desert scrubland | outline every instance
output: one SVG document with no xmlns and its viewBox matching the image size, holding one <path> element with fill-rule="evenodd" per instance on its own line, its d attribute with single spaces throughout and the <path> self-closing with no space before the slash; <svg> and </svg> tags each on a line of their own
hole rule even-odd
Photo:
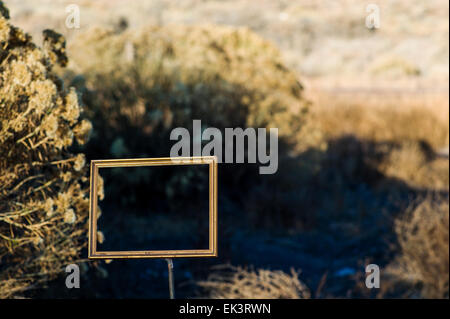
<svg viewBox="0 0 450 319">
<path fill-rule="evenodd" d="M 381 27 L 370 30 L 365 24 L 367 3 L 360 1 L 270 1 L 234 0 L 76 1 L 12 0 L 1 3 L 0 23 L 0 297 L 167 297 L 164 261 L 129 261 L 87 262 L 88 164 L 91 159 L 169 156 L 169 132 L 175 127 L 191 128 L 193 118 L 211 127 L 279 127 L 279 169 L 275 175 L 259 175 L 254 165 L 219 165 L 219 257 L 213 260 L 175 260 L 177 292 L 180 297 L 247 298 L 448 298 L 449 249 L 449 82 L 448 1 L 378 1 Z M 105 245 L 125 246 L 123 233 L 130 242 L 149 243 L 158 247 L 166 240 L 204 244 L 191 233 L 205 231 L 205 224 L 196 225 L 197 197 L 204 189 L 198 185 L 207 177 L 203 172 L 183 173 L 123 172 L 111 170 L 100 190 L 103 227 L 99 236 Z M 77 261 L 83 270 L 84 288 L 73 292 L 64 288 L 64 265 Z M 382 270 L 380 289 L 366 288 L 364 267 L 373 262 Z M 66 7 L 75 3 L 80 10 L 80 28 L 68 28 Z M 126 190 L 124 184 L 138 189 L 129 196 L 121 196 Z M 150 209 L 140 206 L 152 192 Z M 105 221 L 116 212 L 118 217 L 109 224 Z M 177 212 L 169 217 L 163 209 Z"/>
</svg>

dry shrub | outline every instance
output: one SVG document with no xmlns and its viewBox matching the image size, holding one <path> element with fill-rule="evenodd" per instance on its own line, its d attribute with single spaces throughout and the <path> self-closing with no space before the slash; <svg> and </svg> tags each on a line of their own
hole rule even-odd
<svg viewBox="0 0 450 319">
<path fill-rule="evenodd" d="M 400 250 L 399 256 L 395 262 L 388 267 L 388 272 L 397 284 L 401 281 L 410 287 L 407 291 L 407 297 L 440 298 L 449 298 L 449 205 L 448 198 L 444 200 L 439 200 L 428 198 L 421 202 L 418 206 L 407 211 L 405 215 L 398 219 L 396 223 L 396 229 Z"/>
<path fill-rule="evenodd" d="M 286 165 L 281 163 L 283 156 L 312 147 L 324 147 L 320 133 L 308 125 L 307 114 L 310 105 L 303 97 L 303 89 L 295 73 L 284 66 L 280 53 L 274 46 L 246 28 L 233 28 L 221 26 L 152 26 L 120 32 L 96 28 L 76 37 L 70 45 L 72 75 L 67 77 L 82 91 L 87 115 L 95 125 L 93 137 L 84 150 L 88 157 L 145 157 L 168 156 L 175 141 L 170 141 L 169 134 L 174 127 L 184 127 L 192 132 L 192 119 L 201 119 L 203 127 L 216 127 L 223 131 L 227 127 L 257 128 L 274 127 L 279 129 L 280 151 L 279 176 Z M 222 165 L 221 170 L 221 185 L 240 198 L 244 194 L 236 189 L 248 188 L 261 182 L 255 165 Z M 170 180 L 164 186 L 149 182 L 144 189 L 150 189 L 162 199 L 171 191 L 182 189 Z M 109 185 L 132 183 L 139 178 L 129 174 L 125 176 L 107 176 Z M 309 160 L 305 157 L 302 162 L 308 174 L 314 171 L 310 168 L 319 162 L 311 160 L 310 167 L 305 163 Z M 285 205 L 292 215 L 298 213 L 291 204 L 281 203 L 278 207 Z M 157 175 L 150 175 L 140 180 L 162 180 Z M 280 214 L 273 210 L 272 215 L 285 216 L 281 207 Z M 108 197 L 115 198 L 113 186 Z M 264 209 L 263 205 L 257 205 L 255 210 Z M 292 190 L 292 182 L 285 183 Z M 173 189 L 167 189 L 167 185 L 174 185 Z M 297 180 L 297 186 L 302 182 Z"/>
<path fill-rule="evenodd" d="M 406 141 L 394 147 L 388 155 L 379 165 L 379 170 L 387 176 L 403 180 L 410 186 L 421 189 L 436 190 L 448 190 L 449 186 L 449 163 L 447 159 L 436 156 L 435 151 L 430 148 L 429 145 L 423 142 L 411 141 Z"/>
<path fill-rule="evenodd" d="M 87 195 L 88 181 L 86 177 L 85 158 L 83 154 L 72 154 L 67 150 L 75 139 L 82 145 L 86 140 L 92 124 L 88 121 L 79 119 L 81 110 L 75 89 L 66 90 L 52 68 L 57 64 L 63 66 L 67 61 L 65 54 L 65 42 L 63 37 L 49 30 L 44 31 L 44 50 L 38 47 L 31 41 L 31 37 L 9 23 L 8 11 L 0 0 L 0 186 L 0 298 L 14 297 L 22 294 L 28 289 L 39 286 L 63 271 L 63 267 L 77 258 L 86 240 L 88 201 Z"/>
<path fill-rule="evenodd" d="M 73 40 L 70 49 L 74 72 L 83 74 L 84 80 L 76 77 L 75 81 L 86 81 L 86 88 L 97 95 L 95 97 L 85 94 L 89 114 L 94 117 L 101 117 L 104 122 L 103 126 L 95 129 L 98 135 L 108 139 L 102 140 L 108 148 L 118 137 L 127 138 L 125 130 L 136 128 L 141 136 L 147 137 L 177 126 L 190 127 L 193 119 L 201 119 L 203 124 L 220 128 L 229 127 L 277 127 L 282 137 L 301 140 L 304 145 L 309 135 L 301 137 L 298 133 L 304 125 L 308 104 L 302 97 L 302 87 L 295 74 L 284 66 L 280 53 L 275 47 L 246 28 L 238 29 L 220 26 L 176 26 L 158 27 L 154 26 L 119 33 L 104 29 L 92 29 Z M 125 146 L 136 152 L 136 146 L 127 141 Z M 109 134 L 102 132 L 105 127 L 110 129 Z"/>
<path fill-rule="evenodd" d="M 216 267 L 222 270 L 211 274 L 206 281 L 201 281 L 196 284 L 207 291 L 209 298 L 222 299 L 310 299 L 310 294 L 309 289 L 298 278 L 299 273 L 292 269 L 290 274 L 280 271 L 274 271 L 262 269 L 255 270 L 249 270 L 241 267 L 225 266 Z"/>
</svg>

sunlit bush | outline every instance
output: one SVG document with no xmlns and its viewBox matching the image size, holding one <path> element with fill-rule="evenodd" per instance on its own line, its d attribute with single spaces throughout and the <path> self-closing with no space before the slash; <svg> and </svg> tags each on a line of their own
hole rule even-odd
<svg viewBox="0 0 450 319">
<path fill-rule="evenodd" d="M 309 104 L 302 96 L 302 88 L 295 73 L 285 67 L 279 52 L 274 46 L 249 30 L 210 25 L 206 26 L 183 26 L 149 27 L 121 32 L 96 28 L 88 31 L 74 39 L 69 48 L 72 63 L 68 77 L 82 92 L 88 116 L 95 125 L 91 140 L 84 150 L 89 157 L 145 157 L 168 156 L 174 142 L 169 139 L 170 130 L 175 127 L 184 127 L 192 132 L 192 119 L 200 119 L 204 127 L 216 127 L 222 130 L 227 127 L 279 128 L 281 162 L 288 155 L 322 143 L 321 135 L 308 126 L 307 115 Z M 232 186 L 238 185 L 241 189 L 250 184 L 257 184 L 261 181 L 253 165 L 221 166 L 221 184 L 232 192 Z M 137 178 L 130 174 L 115 179 L 117 184 L 125 184 Z M 148 181 L 162 180 L 153 174 L 139 179 Z M 148 189 L 156 190 L 160 185 L 151 182 Z M 167 189 L 160 189 L 162 196 L 167 196 Z M 170 182 L 167 184 L 180 189 L 180 185 Z M 285 169 L 281 163 L 280 172 Z"/>
<path fill-rule="evenodd" d="M 81 144 L 85 142 L 91 129 L 91 123 L 86 120 L 80 120 L 80 108 L 77 94 L 73 88 L 67 90 L 53 70 L 53 66 L 58 64 L 64 66 L 67 61 L 64 38 L 53 31 L 44 30 L 44 49 L 39 48 L 31 41 L 31 37 L 9 23 L 8 11 L 0 0 L 0 261 L 0 298 L 21 295 L 30 288 L 38 288 L 44 282 L 63 272 L 66 265 L 77 258 L 80 251 L 86 242 L 88 202 L 87 194 L 88 184 L 84 154 L 71 154 L 67 149 L 72 145 L 74 140 Z"/>
<path fill-rule="evenodd" d="M 170 26 L 166 27 L 149 27 L 117 34 L 112 31 L 93 29 L 75 39 L 70 48 L 74 69 L 84 75 L 89 90 L 97 94 L 94 102 L 87 96 L 89 111 L 106 120 L 104 126 L 118 130 L 109 134 L 115 138 L 128 138 L 119 134 L 130 126 L 139 128 L 140 134 L 147 135 L 157 132 L 158 128 L 179 126 L 187 127 L 196 118 L 204 120 L 204 124 L 221 128 L 239 125 L 253 127 L 278 127 L 282 136 L 297 138 L 295 134 L 304 122 L 302 115 L 308 108 L 301 95 L 302 88 L 295 75 L 285 67 L 276 48 L 247 29 L 236 29 L 215 26 L 195 27 Z M 95 129 L 97 134 L 105 134 L 100 127 Z M 126 140 L 125 146 L 132 148 L 131 141 Z"/>
</svg>

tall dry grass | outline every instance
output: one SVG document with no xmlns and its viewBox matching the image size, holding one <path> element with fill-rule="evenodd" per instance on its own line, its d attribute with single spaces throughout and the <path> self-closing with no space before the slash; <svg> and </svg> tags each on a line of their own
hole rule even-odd
<svg viewBox="0 0 450 319">
<path fill-rule="evenodd" d="M 385 176 L 403 181 L 412 187 L 431 190 L 448 190 L 449 180 L 448 176 L 449 168 L 449 160 L 439 156 L 439 152 L 449 146 L 449 124 L 448 93 L 435 94 L 412 91 L 396 93 L 388 90 L 384 92 L 362 92 L 349 94 L 345 92 L 327 92 L 326 90 L 314 89 L 309 91 L 309 97 L 315 106 L 312 110 L 312 121 L 321 131 L 327 139 L 333 139 L 348 135 L 353 136 L 357 139 L 380 145 L 381 158 L 370 158 L 376 169 Z"/>
<path fill-rule="evenodd" d="M 320 87 L 320 83 L 310 83 L 311 87 L 307 87 L 308 97 L 315 106 L 312 110 L 316 122 L 328 137 L 334 137 L 347 134 L 352 134 L 359 138 L 375 141 L 384 141 L 388 140 L 396 142 L 415 140 L 422 140 L 437 149 L 449 144 L 449 110 L 448 106 L 449 100 L 448 92 L 434 93 L 421 92 L 420 88 L 402 91 L 391 90 L 387 88 L 371 91 L 357 91 L 346 92 L 344 88 L 336 88 L 333 92 L 329 89 Z"/>
</svg>

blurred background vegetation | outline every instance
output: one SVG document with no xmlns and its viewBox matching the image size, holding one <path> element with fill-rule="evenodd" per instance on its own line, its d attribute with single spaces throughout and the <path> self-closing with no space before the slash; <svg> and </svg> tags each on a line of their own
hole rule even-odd
<svg viewBox="0 0 450 319">
<path fill-rule="evenodd" d="M 21 215 L 29 189 L 38 188 L 46 181 L 36 181 L 17 195 L 18 185 L 35 175 L 51 179 L 50 162 L 71 163 L 72 154 L 85 154 L 86 159 L 168 156 L 172 144 L 169 139 L 170 129 L 180 126 L 192 129 L 192 119 L 201 119 L 204 127 L 278 127 L 280 138 L 279 170 L 274 176 L 259 175 L 255 164 L 221 164 L 219 170 L 219 259 L 174 261 L 178 297 L 296 298 L 374 297 L 448 298 L 449 249 L 448 218 L 449 161 L 448 54 L 448 3 L 441 1 L 380 1 L 381 27 L 372 31 L 365 26 L 365 3 L 358 1 L 264 1 L 236 0 L 225 1 L 173 0 L 141 1 L 4 1 L 10 10 L 11 22 L 1 19 L 1 55 L 0 137 L 9 138 L 10 144 L 2 143 L 1 172 L 13 171 L 17 165 L 32 167 L 8 183 L 0 195 L 0 297 L 167 297 L 164 261 L 140 261 L 86 262 L 85 240 L 72 241 L 68 254 L 57 263 L 51 262 L 61 250 L 44 230 L 48 222 L 65 233 L 64 210 L 49 219 L 47 206 L 33 213 L 34 227 Z M 101 223 L 114 213 L 117 220 L 103 227 L 105 244 L 123 245 L 123 234 L 114 230 L 132 231 L 135 239 L 146 238 L 149 245 L 158 246 L 175 233 L 181 241 L 197 229 L 196 223 L 186 221 L 186 215 L 195 216 L 197 203 L 187 196 L 202 192 L 187 185 L 203 185 L 207 175 L 202 172 L 136 170 L 127 174 L 114 169 L 104 173 L 105 188 Z M 20 47 L 38 49 L 49 70 L 45 73 L 61 91 L 76 92 L 82 111 L 76 121 L 84 124 L 84 134 L 92 122 L 89 142 L 84 144 L 61 138 L 63 144 L 55 159 L 45 156 L 56 140 L 43 149 L 25 155 L 38 158 L 42 165 L 25 157 L 12 157 L 9 144 L 24 147 L 19 141 L 48 122 L 27 112 L 34 92 L 13 93 L 10 88 L 16 82 L 8 76 L 26 51 Z M 82 289 L 65 290 L 63 264 L 76 259 L 83 266 Z M 365 287 L 365 264 L 378 263 L 382 274 L 380 289 L 370 290 Z M 76 3 L 81 9 L 81 29 L 65 28 L 66 5 Z M 160 214 L 161 206 L 154 204 L 150 213 L 142 208 L 151 191 L 160 203 L 169 203 L 174 215 Z M 64 104 L 55 96 L 51 108 L 60 119 L 58 129 L 65 132 Z M 67 38 L 67 49 L 57 41 L 40 33 L 49 27 Z M 27 31 L 34 39 L 18 40 L 8 23 Z M 25 131 L 12 131 L 13 113 L 26 121 Z M 124 185 L 146 190 L 123 200 Z M 85 232 L 85 218 L 77 218 L 75 234 Z M 66 209 L 84 217 L 87 210 L 74 204 Z M 57 200 L 65 192 L 54 186 L 48 196 Z M 55 179 L 59 184 L 77 182 L 72 175 Z M 27 249 L 14 248 L 10 241 L 25 242 Z M 45 240 L 37 245 L 29 239 L 30 233 Z M 124 217 L 114 212 L 126 209 L 128 213 Z M 87 179 L 86 171 L 76 178 Z M 31 40 L 44 49 L 35 48 Z"/>
</svg>

